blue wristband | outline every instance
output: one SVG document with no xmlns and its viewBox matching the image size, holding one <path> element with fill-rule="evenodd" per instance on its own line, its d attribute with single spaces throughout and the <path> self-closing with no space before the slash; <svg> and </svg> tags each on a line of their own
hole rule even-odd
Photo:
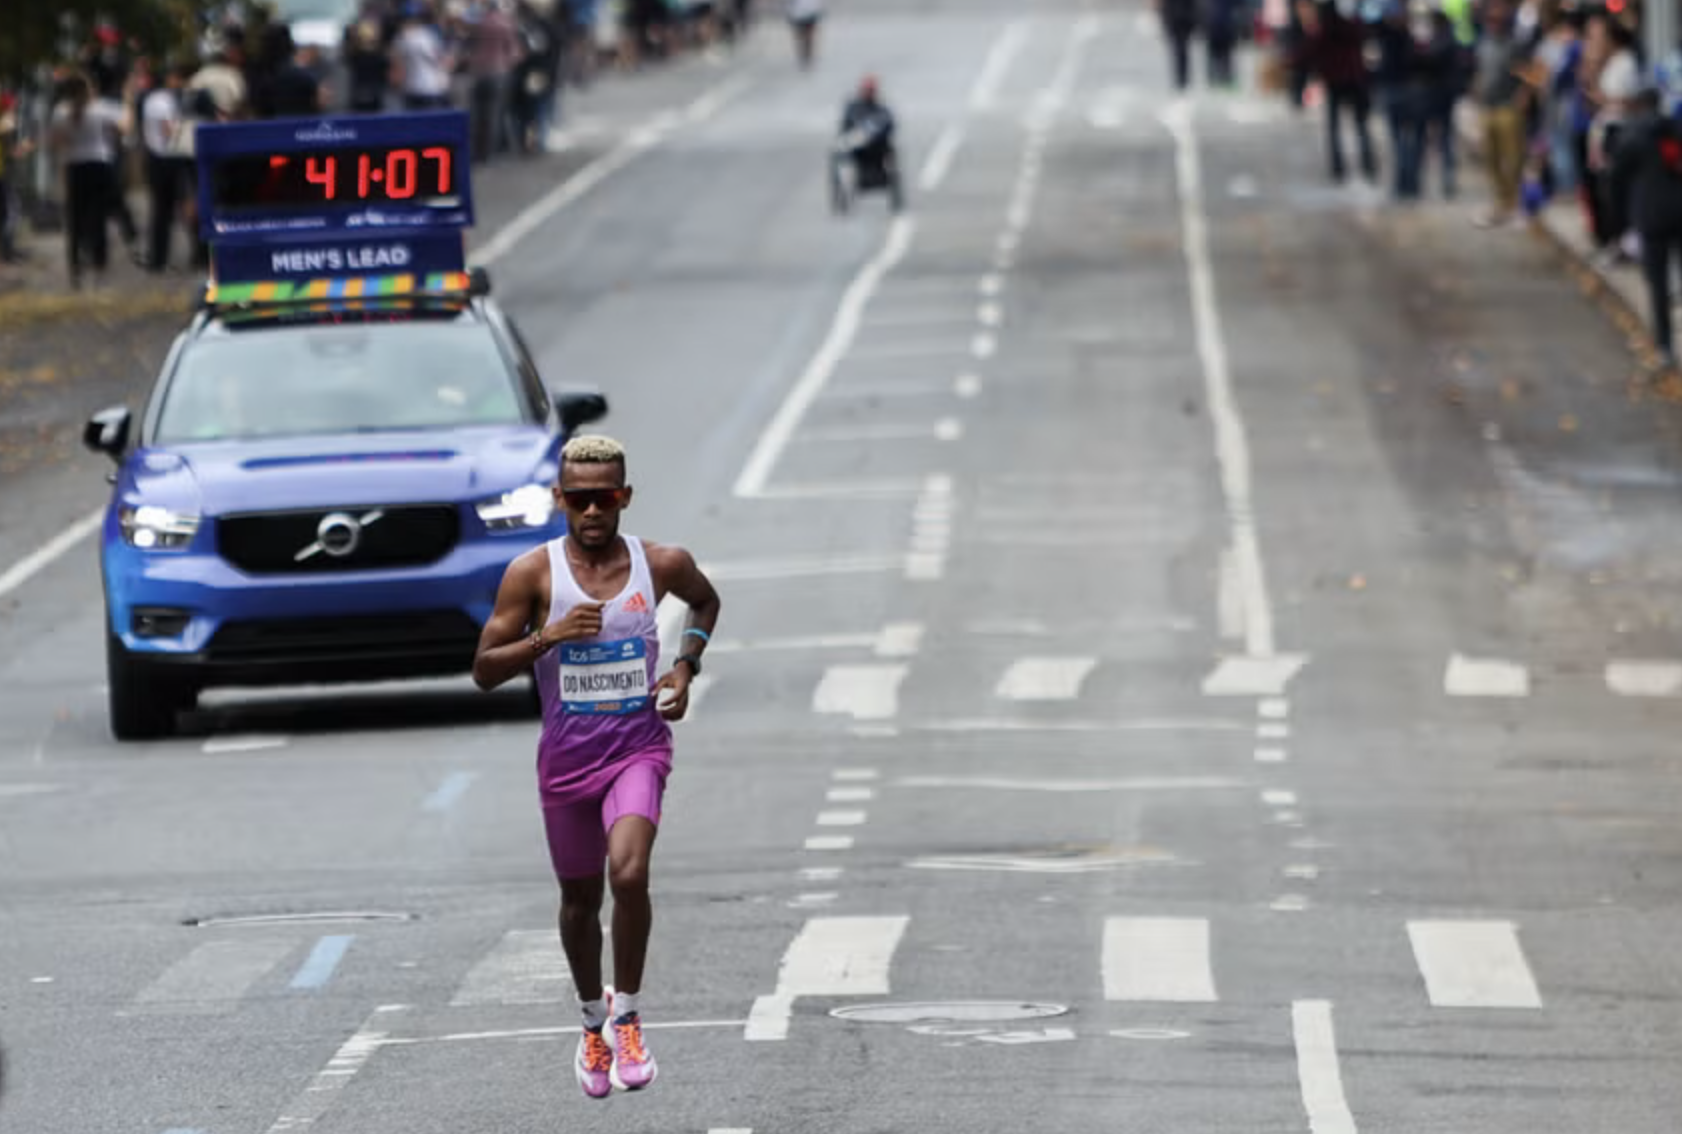
<svg viewBox="0 0 1682 1134">
<path fill-rule="evenodd" d="M 710 635 L 702 629 L 692 627 L 684 629 L 683 636 L 694 635 L 699 637 L 705 642 L 710 642 Z"/>
</svg>

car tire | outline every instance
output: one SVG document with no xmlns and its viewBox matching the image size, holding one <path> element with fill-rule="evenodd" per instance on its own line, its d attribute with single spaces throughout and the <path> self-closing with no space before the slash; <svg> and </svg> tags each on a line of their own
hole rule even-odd
<svg viewBox="0 0 1682 1134">
<path fill-rule="evenodd" d="M 146 666 L 136 662 L 115 636 L 107 634 L 107 671 L 109 724 L 113 737 L 119 741 L 135 741 L 164 738 L 174 731 L 177 712 L 196 702 L 196 691 L 179 683 L 161 679 Z"/>
</svg>

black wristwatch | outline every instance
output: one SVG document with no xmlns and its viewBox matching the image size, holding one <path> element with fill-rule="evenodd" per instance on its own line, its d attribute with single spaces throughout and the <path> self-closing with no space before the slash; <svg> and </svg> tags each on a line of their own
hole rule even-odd
<svg viewBox="0 0 1682 1134">
<path fill-rule="evenodd" d="M 688 663 L 692 670 L 692 676 L 699 676 L 702 671 L 702 666 L 699 654 L 684 654 L 675 659 L 674 666 L 679 663 Z"/>
</svg>

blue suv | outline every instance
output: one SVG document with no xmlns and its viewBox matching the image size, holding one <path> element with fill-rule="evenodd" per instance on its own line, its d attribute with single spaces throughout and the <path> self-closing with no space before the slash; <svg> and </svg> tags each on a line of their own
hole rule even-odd
<svg viewBox="0 0 1682 1134">
<path fill-rule="evenodd" d="M 111 731 L 120 741 L 165 736 L 206 686 L 351 682 L 466 673 L 506 565 L 520 553 L 564 533 L 564 518 L 550 495 L 562 444 L 575 429 L 607 414 L 603 395 L 548 390 L 514 324 L 491 300 L 482 275 L 461 292 L 302 303 L 206 304 L 175 342 L 138 423 L 126 406 L 107 409 L 89 420 L 83 441 L 117 462 L 101 548 Z"/>
</svg>

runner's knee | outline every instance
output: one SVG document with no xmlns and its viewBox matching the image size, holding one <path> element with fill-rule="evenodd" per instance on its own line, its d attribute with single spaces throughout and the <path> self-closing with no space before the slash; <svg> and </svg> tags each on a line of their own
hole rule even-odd
<svg viewBox="0 0 1682 1134">
<path fill-rule="evenodd" d="M 609 859 L 609 882 L 615 895 L 645 893 L 648 888 L 649 873 L 647 855 L 632 852 L 615 855 Z"/>
</svg>

